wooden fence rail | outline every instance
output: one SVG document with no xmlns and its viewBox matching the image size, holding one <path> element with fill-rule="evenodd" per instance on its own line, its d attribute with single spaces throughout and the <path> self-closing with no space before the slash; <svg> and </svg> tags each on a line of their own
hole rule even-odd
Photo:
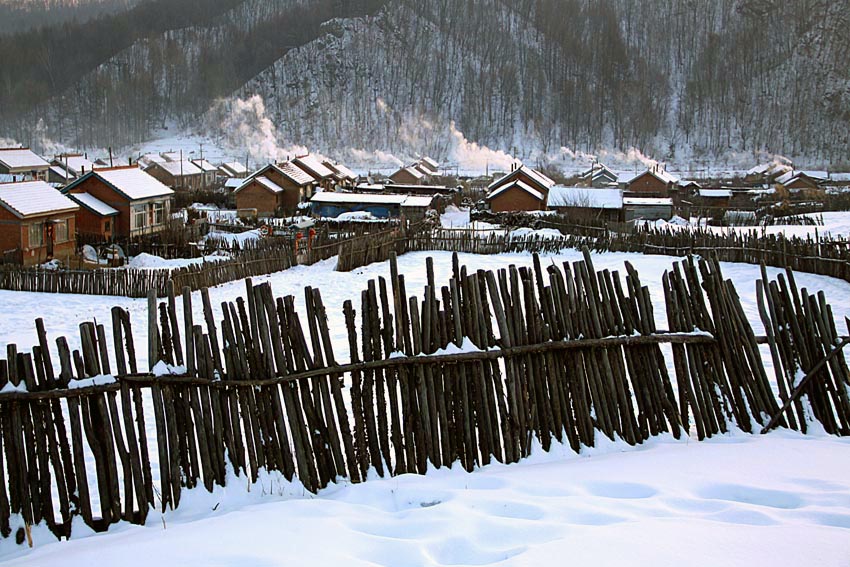
<svg viewBox="0 0 850 567">
<path fill-rule="evenodd" d="M 32 526 L 44 525 L 59 537 L 70 537 L 74 517 L 99 532 L 120 521 L 144 523 L 150 509 L 177 509 L 185 488 L 224 486 L 229 472 L 256 481 L 260 470 L 275 471 L 315 492 L 340 478 L 361 483 L 371 470 L 381 476 L 426 472 L 428 467 L 460 466 L 468 470 L 494 461 L 512 463 L 528 455 L 536 442 L 546 450 L 557 441 L 580 451 L 601 436 L 637 444 L 657 434 L 706 438 L 734 427 L 756 432 L 775 418 L 780 426 L 804 430 L 813 419 L 833 434 L 850 435 L 846 362 L 839 356 L 820 364 L 838 335 L 826 298 L 798 291 L 791 275 L 760 283 L 769 347 L 760 349 L 731 282 L 724 279 L 716 260 L 688 258 L 663 275 L 667 331 L 659 331 L 647 288 L 628 262 L 623 273 L 595 270 L 587 248 L 582 261 L 544 267 L 536 255 L 532 268 L 470 271 L 454 256 L 450 281 L 435 282 L 433 260 L 427 259 L 424 297 L 410 297 L 392 255 L 390 279 L 371 280 L 361 293 L 359 313 L 351 300 L 342 305 L 348 344 L 334 344 L 320 290 L 304 289 L 305 311 L 297 312 L 294 296 L 274 297 L 270 284 L 246 281 L 245 296 L 224 303 L 217 321 L 206 288 L 200 292 L 204 315 L 195 321 L 190 286 L 179 297 L 173 281 L 161 302 L 153 290 L 148 297 L 148 362 L 161 361 L 140 368 L 129 313 L 117 306 L 111 312 L 111 341 L 103 323 L 80 323 L 80 349 L 72 351 L 64 336 L 51 345 L 41 319 L 36 321 L 38 345 L 26 353 L 9 344 L 0 369 L 0 533 L 24 543 Z M 779 412 L 798 373 L 811 370 L 814 376 L 785 412 Z M 777 375 L 767 376 L 761 351 L 770 349 Z M 346 346 L 349 362 L 340 362 L 337 353 Z M 163 375 L 163 362 L 179 375 Z"/>
</svg>

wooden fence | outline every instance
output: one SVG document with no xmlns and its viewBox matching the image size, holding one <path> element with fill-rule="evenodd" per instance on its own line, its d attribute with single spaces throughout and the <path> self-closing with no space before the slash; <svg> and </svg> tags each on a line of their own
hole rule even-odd
<svg viewBox="0 0 850 567">
<path fill-rule="evenodd" d="M 169 280 L 181 287 L 188 286 L 193 290 L 287 269 L 294 264 L 294 253 L 290 246 L 285 247 L 243 250 L 236 253 L 234 258 L 217 262 L 205 262 L 174 269 L 133 269 L 129 268 L 86 270 L 51 270 L 0 265 L 0 289 L 19 291 L 123 296 L 135 298 L 146 297 L 151 289 L 158 297 L 165 297 Z"/>
<path fill-rule="evenodd" d="M 720 261 L 760 264 L 833 277 L 850 282 L 850 241 L 820 236 L 803 238 L 761 234 L 757 232 L 729 233 L 720 234 L 705 230 L 691 231 L 640 229 L 628 233 L 610 232 L 603 236 L 564 235 L 561 239 L 532 234 L 521 237 L 495 232 L 481 234 L 473 230 L 439 229 L 432 231 L 407 233 L 407 241 L 403 248 L 407 251 L 433 251 L 438 250 L 485 254 L 531 252 L 554 253 L 564 249 L 580 249 L 586 247 L 595 252 L 630 252 L 684 257 L 691 254 L 704 256 L 713 255 Z M 373 247 L 385 247 L 386 243 L 374 242 Z"/>
<path fill-rule="evenodd" d="M 341 478 L 360 483 L 371 469 L 380 476 L 427 472 L 427 467 L 461 466 L 467 470 L 495 461 L 511 464 L 528 455 L 536 442 L 546 450 L 559 441 L 579 451 L 602 436 L 635 444 L 662 433 L 703 439 L 734 427 L 762 432 L 776 425 L 802 429 L 814 419 L 832 434 L 850 435 L 850 405 L 847 398 L 848 373 L 831 310 L 823 297 L 798 292 L 792 275 L 759 284 L 770 355 L 778 362 L 773 379 L 766 374 L 760 349 L 731 282 L 724 279 L 716 261 L 688 258 L 663 275 L 668 331 L 659 330 L 647 288 L 628 262 L 624 278 L 617 272 L 595 271 L 587 248 L 582 261 L 544 267 L 535 255 L 533 267 L 471 272 L 454 257 L 451 279 L 443 285 L 435 281 L 433 261 L 426 261 L 427 284 L 423 298 L 409 296 L 393 257 L 390 278 L 373 280 L 361 291 L 359 314 L 350 300 L 343 307 L 348 345 L 334 344 L 320 290 L 304 289 L 306 311 L 298 313 L 293 296 L 275 298 L 268 283 L 255 286 L 246 279 L 246 296 L 222 304 L 222 317 L 216 321 L 207 291 L 202 289 L 203 320 L 195 321 L 188 286 L 178 301 L 172 284 L 164 301 L 148 295 L 148 359 L 182 367 L 179 375 L 152 375 L 138 365 L 129 312 L 113 307 L 111 342 L 103 323 L 80 324 L 81 349 L 72 351 L 63 336 L 51 347 L 43 323 L 37 319 L 38 345 L 25 354 L 9 344 L 0 371 L 0 535 L 26 542 L 33 526 L 44 525 L 59 537 L 69 537 L 75 516 L 99 532 L 120 521 L 144 523 L 149 510 L 178 508 L 185 488 L 224 486 L 229 471 L 256 482 L 260 470 L 277 471 L 314 492 Z M 347 347 L 349 362 L 337 357 Z"/>
</svg>

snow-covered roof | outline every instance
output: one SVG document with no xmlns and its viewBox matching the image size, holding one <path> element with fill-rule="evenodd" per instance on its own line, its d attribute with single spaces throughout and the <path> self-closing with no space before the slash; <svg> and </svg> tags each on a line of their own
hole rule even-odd
<svg viewBox="0 0 850 567">
<path fill-rule="evenodd" d="M 659 167 L 653 167 L 635 175 L 627 182 L 630 183 L 646 174 L 650 174 L 666 184 L 675 184 L 679 182 L 679 178 L 671 174 L 665 170 Z"/>
<path fill-rule="evenodd" d="M 67 196 L 81 205 L 95 213 L 101 216 L 111 216 L 118 215 L 119 211 L 88 193 L 69 193 Z"/>
<path fill-rule="evenodd" d="M 375 184 L 361 183 L 356 186 L 356 189 L 360 190 L 371 191 L 384 191 L 385 186 L 381 184 Z"/>
<path fill-rule="evenodd" d="M 488 189 L 493 190 L 506 183 L 520 172 L 522 172 L 546 189 L 552 188 L 555 184 L 554 181 L 538 171 L 521 164 L 517 169 L 506 174 L 489 185 Z"/>
<path fill-rule="evenodd" d="M 18 218 L 23 218 L 76 210 L 80 207 L 76 203 L 43 181 L 28 181 L 18 183 L 0 184 L 0 204 Z"/>
<path fill-rule="evenodd" d="M 698 192 L 699 196 L 705 198 L 728 198 L 732 196 L 732 189 L 699 189 Z"/>
<path fill-rule="evenodd" d="M 83 156 L 77 155 L 72 156 L 59 156 L 54 159 L 52 163 L 63 168 L 67 167 L 67 168 L 74 176 L 78 176 L 82 173 L 92 171 L 95 167 L 94 163 Z"/>
<path fill-rule="evenodd" d="M 307 185 L 315 181 L 314 177 L 290 161 L 291 162 L 286 162 L 280 163 L 274 166 L 279 172 L 287 177 L 299 186 Z"/>
<path fill-rule="evenodd" d="M 193 164 L 203 171 L 206 172 L 214 172 L 218 170 L 218 168 L 206 160 L 204 159 L 197 159 L 195 160 L 191 160 Z"/>
<path fill-rule="evenodd" d="M 776 179 L 776 182 L 780 184 L 785 184 L 793 181 L 797 177 L 797 173 L 795 171 L 791 170 L 782 175 Z"/>
<path fill-rule="evenodd" d="M 586 179 L 588 178 L 595 179 L 602 176 L 606 176 L 613 179 L 617 179 L 617 174 L 613 172 L 610 168 L 599 162 L 596 162 L 587 170 L 579 174 L 579 179 Z"/>
<path fill-rule="evenodd" d="M 343 164 L 339 163 L 334 163 L 329 160 L 324 160 L 323 164 L 330 169 L 340 176 L 347 179 L 354 180 L 358 177 L 353 171 Z"/>
<path fill-rule="evenodd" d="M 834 172 L 829 175 L 830 180 L 840 182 L 845 182 L 850 181 L 850 173 L 846 172 Z"/>
<path fill-rule="evenodd" d="M 324 165 L 321 160 L 312 154 L 308 154 L 308 155 L 297 157 L 291 161 L 296 165 L 311 174 L 316 180 L 321 180 L 333 176 L 334 172 Z"/>
<path fill-rule="evenodd" d="M 401 168 L 389 177 L 391 178 L 395 175 L 403 171 L 408 173 L 417 179 L 422 179 L 426 174 L 422 171 L 414 166 L 407 166 Z"/>
<path fill-rule="evenodd" d="M 315 194 L 310 201 L 313 203 L 354 203 L 377 204 L 394 204 L 401 205 L 408 197 L 407 195 L 389 194 L 373 194 L 338 192 L 323 191 Z"/>
<path fill-rule="evenodd" d="M 204 172 L 190 160 L 185 160 L 181 161 L 170 161 L 154 164 L 149 167 L 158 167 L 163 169 L 174 177 L 193 175 L 198 175 Z"/>
<path fill-rule="evenodd" d="M 238 162 L 229 162 L 221 165 L 219 169 L 228 175 L 233 176 L 238 176 L 243 175 L 248 173 L 247 168 L 242 164 Z"/>
<path fill-rule="evenodd" d="M 623 204 L 627 206 L 630 205 L 667 205 L 672 206 L 672 198 L 660 198 L 638 197 L 624 197 Z"/>
<path fill-rule="evenodd" d="M 267 189 L 276 194 L 279 193 L 284 192 L 284 188 L 281 187 L 266 177 L 264 176 L 259 176 L 252 179 Z"/>
<path fill-rule="evenodd" d="M 142 156 L 137 160 L 140 162 L 147 162 L 148 164 L 153 163 L 162 163 L 167 160 L 158 154 L 154 153 L 149 153 Z"/>
<path fill-rule="evenodd" d="M 433 196 L 408 196 L 401 204 L 402 207 L 411 207 L 422 208 L 429 207 L 433 201 Z"/>
<path fill-rule="evenodd" d="M 803 173 L 813 179 L 821 181 L 828 179 L 829 175 L 828 172 L 819 170 L 804 170 L 800 173 Z"/>
<path fill-rule="evenodd" d="M 163 152 L 160 154 L 163 159 L 168 162 L 177 162 L 181 161 L 181 152 L 177 151 L 173 151 L 171 152 Z"/>
<path fill-rule="evenodd" d="M 541 192 L 531 187 L 531 186 L 520 180 L 515 180 L 499 187 L 486 196 L 488 200 L 494 198 L 500 194 L 510 189 L 515 187 L 525 191 L 538 200 L 543 200 L 544 196 Z"/>
<path fill-rule="evenodd" d="M 229 178 L 225 181 L 224 186 L 226 188 L 233 189 L 237 188 L 243 184 L 244 180 L 240 178 Z"/>
<path fill-rule="evenodd" d="M 423 156 L 420 161 L 424 164 L 430 167 L 431 171 L 438 171 L 439 167 L 439 163 L 435 160 L 428 156 Z"/>
<path fill-rule="evenodd" d="M 120 168 L 100 169 L 84 176 L 67 188 L 68 191 L 75 185 L 90 175 L 98 177 L 131 200 L 140 200 L 157 197 L 173 195 L 173 190 L 163 184 L 158 180 L 140 169 L 135 167 L 122 167 Z"/>
<path fill-rule="evenodd" d="M 612 189 L 577 187 L 554 186 L 549 190 L 548 203 L 549 208 L 566 207 L 606 209 L 621 209 L 623 205 L 623 197 L 621 189 Z"/>
<path fill-rule="evenodd" d="M 67 177 L 70 181 L 76 178 L 75 174 L 67 170 L 63 167 L 58 165 L 51 165 L 50 170 L 58 176 L 63 177 Z"/>
<path fill-rule="evenodd" d="M 28 148 L 0 148 L 0 163 L 10 170 L 45 170 L 49 168 L 48 162 L 43 159 Z"/>
</svg>

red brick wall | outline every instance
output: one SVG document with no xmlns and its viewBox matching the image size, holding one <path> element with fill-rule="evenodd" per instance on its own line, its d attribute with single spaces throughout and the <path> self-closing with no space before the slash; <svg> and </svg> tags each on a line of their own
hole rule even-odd
<svg viewBox="0 0 850 567">
<path fill-rule="evenodd" d="M 114 225 L 112 229 L 113 234 L 117 237 L 125 238 L 129 236 L 130 230 L 129 201 L 101 181 L 94 177 L 90 177 L 74 188 L 71 193 L 88 193 L 110 206 L 119 211 L 119 216 L 112 217 Z M 78 213 L 82 232 L 89 232 L 88 227 L 94 226 L 88 221 L 84 220 L 86 214 L 94 216 L 81 206 Z M 87 229 L 82 229 L 83 222 L 85 222 Z M 100 231 L 97 228 L 95 232 Z"/>
<path fill-rule="evenodd" d="M 490 209 L 494 212 L 519 211 L 527 211 L 544 210 L 546 205 L 545 201 L 538 200 L 527 192 L 517 187 L 514 187 L 502 192 L 494 198 L 490 200 Z"/>
<path fill-rule="evenodd" d="M 642 195 L 651 195 L 661 197 L 666 197 L 668 193 L 668 187 L 664 182 L 647 172 L 630 182 L 627 190 L 631 193 L 638 193 Z"/>
</svg>

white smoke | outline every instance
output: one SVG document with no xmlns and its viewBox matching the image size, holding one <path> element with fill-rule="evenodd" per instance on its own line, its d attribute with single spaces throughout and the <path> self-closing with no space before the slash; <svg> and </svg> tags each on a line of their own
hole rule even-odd
<svg viewBox="0 0 850 567">
<path fill-rule="evenodd" d="M 273 121 L 267 115 L 264 100 L 260 95 L 254 95 L 246 99 L 239 98 L 228 101 L 217 101 L 207 115 L 207 129 L 221 139 L 222 145 L 232 148 L 240 153 L 247 151 L 254 162 L 280 161 L 300 155 L 310 153 L 307 147 L 301 145 L 284 143 Z M 316 153 L 319 158 L 324 157 Z"/>
<path fill-rule="evenodd" d="M 456 126 L 453 120 L 449 126 L 449 147 L 448 158 L 457 163 L 460 169 L 482 171 L 494 169 L 508 171 L 517 161 L 513 156 L 501 150 L 494 150 L 490 148 L 468 140 L 463 133 Z"/>
<path fill-rule="evenodd" d="M 380 169 L 398 167 L 405 165 L 403 161 L 391 153 L 379 150 L 372 151 L 352 148 L 348 150 L 348 153 L 355 164 L 361 167 Z"/>
</svg>

